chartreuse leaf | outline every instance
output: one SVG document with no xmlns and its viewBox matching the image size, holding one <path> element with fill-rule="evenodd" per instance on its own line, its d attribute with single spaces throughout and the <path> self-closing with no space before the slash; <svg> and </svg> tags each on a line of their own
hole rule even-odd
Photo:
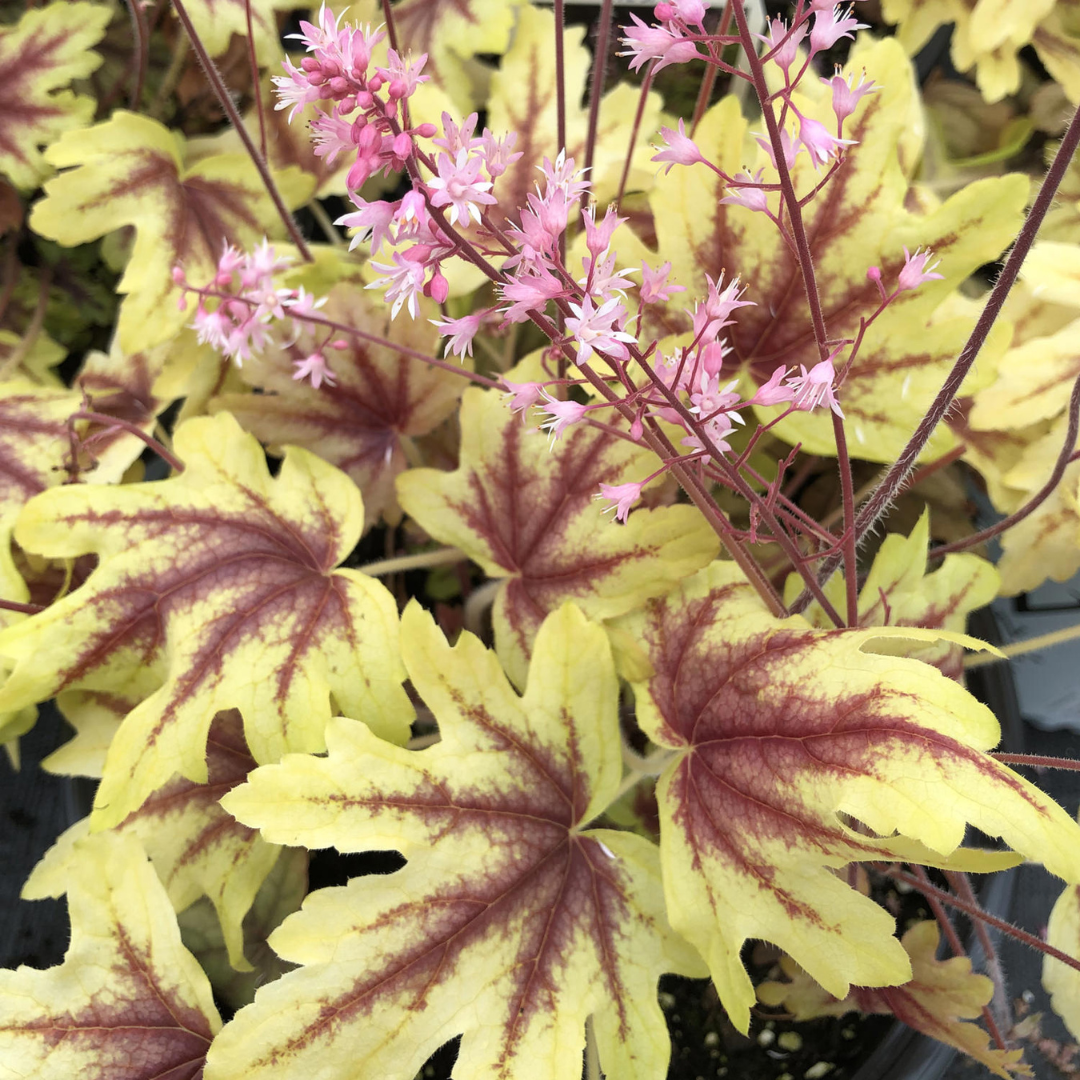
<svg viewBox="0 0 1080 1080">
<path fill-rule="evenodd" d="M 252 162 L 243 154 L 218 154 L 185 168 L 183 137 L 148 118 L 118 109 L 108 121 L 85 130 L 67 132 L 46 151 L 47 162 L 67 171 L 45 183 L 46 197 L 34 205 L 29 222 L 33 230 L 66 246 L 88 242 L 125 226 L 134 226 L 137 238 L 118 290 L 127 295 L 121 307 L 117 329 L 120 348 L 130 354 L 170 340 L 191 317 L 177 307 L 178 293 L 171 277 L 173 267 L 181 263 L 190 280 L 197 283 L 209 280 L 226 241 L 248 247 L 265 235 L 281 235 L 283 226 Z M 275 176 L 284 200 L 291 209 L 307 201 L 315 183 L 298 169 L 289 169 Z"/>
<path fill-rule="evenodd" d="M 615 672 L 604 633 L 569 603 L 548 617 L 539 631 L 524 698 L 517 697 L 492 654 L 467 632 L 451 650 L 431 618 L 413 602 L 402 617 L 403 654 L 413 685 L 440 723 L 441 743 L 412 753 L 377 739 L 360 723 L 335 719 L 328 731 L 329 757 L 293 756 L 261 770 L 224 800 L 227 809 L 273 841 L 344 850 L 396 849 L 409 860 L 401 871 L 314 893 L 269 939 L 276 952 L 305 967 L 262 989 L 217 1038 L 207 1065 L 207 1080 L 251 1080 L 283 1074 L 410 1080 L 440 1043 L 463 1035 L 454 1075 L 462 1080 L 579 1075 L 586 1019 L 591 1014 L 602 1067 L 609 1076 L 660 1079 L 666 1072 L 670 1046 L 656 995 L 657 978 L 665 970 L 693 971 L 697 963 L 666 927 L 655 846 L 632 834 L 584 828 L 617 792 L 621 773 Z"/>
<path fill-rule="evenodd" d="M 513 131 L 519 133 L 515 150 L 524 153 L 496 182 L 495 191 L 504 207 L 524 207 L 526 194 L 535 190 L 537 168 L 545 156 L 554 161 L 558 152 L 556 112 L 555 20 L 551 12 L 528 4 L 520 10 L 513 43 L 491 81 L 488 124 L 494 132 Z M 622 82 L 601 99 L 591 179 L 595 196 L 602 203 L 615 197 L 631 136 L 641 91 Z M 582 167 L 588 127 L 588 109 L 581 106 L 592 65 L 591 55 L 583 42 L 585 29 L 573 27 L 563 30 L 566 96 L 566 154 Z M 652 186 L 657 167 L 649 162 L 653 152 L 643 139 L 637 145 L 628 182 L 629 190 L 646 190 Z M 659 128 L 661 100 L 658 94 L 649 94 L 640 130 L 647 133 Z"/>
<path fill-rule="evenodd" d="M 0 1072 L 6 1077 L 36 1077 L 42 1080 L 117 1080 L 153 1080 L 164 1077 L 193 1080 L 200 1076 L 206 1050 L 221 1025 L 208 982 L 194 958 L 182 945 L 174 911 L 136 839 L 108 833 L 83 839 L 68 874 L 61 881 L 30 878 L 23 895 L 29 899 L 67 892 L 72 940 L 62 965 L 41 971 L 25 967 L 0 973 Z"/>
<path fill-rule="evenodd" d="M 969 318 L 935 318 L 935 309 L 980 265 L 994 259 L 1016 234 L 1027 195 L 1029 182 L 1019 174 L 974 182 L 929 212 L 910 211 L 905 205 L 918 158 L 910 153 L 917 89 L 901 46 L 889 39 L 858 50 L 848 67 L 871 76 L 881 89 L 865 97 L 845 127 L 845 136 L 858 141 L 824 192 L 803 209 L 827 331 L 832 340 L 856 338 L 863 318 L 879 306 L 878 287 L 865 275 L 872 264 L 880 267 L 886 287 L 893 288 L 904 259 L 903 248 L 932 247 L 944 279 L 901 294 L 869 328 L 840 393 L 852 454 L 871 460 L 891 462 L 905 444 L 943 382 L 973 325 Z M 690 289 L 690 296 L 704 291 L 706 275 L 738 274 L 755 306 L 741 309 L 729 334 L 732 370 L 740 370 L 748 391 L 766 381 L 779 366 L 811 368 L 819 359 L 797 257 L 765 215 L 734 205 L 721 205 L 722 181 L 706 169 L 678 168 L 659 178 L 650 196 L 661 260 L 671 259 L 674 279 Z M 748 126 L 735 99 L 728 97 L 706 113 L 694 137 L 704 156 L 732 174 L 743 167 L 764 168 L 766 180 L 776 175 L 762 152 L 746 150 Z M 836 453 L 830 417 L 800 412 L 778 423 L 775 433 L 815 454 Z M 986 343 L 979 371 L 965 385 L 965 394 L 977 389 L 988 361 L 1008 344 L 1005 327 Z M 804 153 L 795 165 L 794 180 L 798 193 L 808 193 L 820 179 Z M 829 98 L 797 101 L 807 116 L 835 126 Z M 941 425 L 925 451 L 932 458 L 956 444 L 952 435 Z M 672 308 L 676 319 L 685 302 L 681 296 Z"/>
<path fill-rule="evenodd" d="M 397 351 L 348 336 L 346 349 L 331 351 L 329 364 L 338 382 L 331 393 L 294 379 L 293 361 L 303 356 L 300 346 L 269 346 L 243 365 L 242 378 L 264 394 L 225 394 L 214 401 L 212 408 L 229 410 L 245 428 L 273 448 L 286 443 L 304 447 L 345 471 L 362 490 L 367 528 L 384 515 L 395 524 L 401 519 L 394 488 L 394 478 L 406 468 L 410 439 L 426 434 L 453 413 L 466 383 L 464 378 Z M 337 322 L 383 338 L 391 338 L 407 349 L 434 356 L 438 348 L 438 335 L 426 319 L 391 321 L 388 306 L 370 300 L 353 285 L 345 284 L 333 289 L 321 314 Z"/>
<path fill-rule="evenodd" d="M 714 558 L 719 544 L 699 512 L 688 505 L 634 511 L 623 528 L 613 523 L 596 501 L 600 483 L 614 484 L 646 478 L 656 467 L 656 458 L 645 448 L 584 424 L 574 425 L 550 447 L 544 434 L 509 411 L 500 395 L 471 387 L 463 396 L 460 415 L 462 436 L 459 468 L 453 472 L 414 468 L 398 477 L 398 494 L 403 509 L 435 539 L 459 547 L 491 577 L 508 579 L 499 589 L 494 608 L 496 649 L 507 673 L 518 686 L 523 685 L 531 644 L 544 617 L 568 599 L 575 601 L 591 618 L 604 619 L 625 613 Z"/>
<path fill-rule="evenodd" d="M 1043 962 L 1042 982 L 1045 990 L 1050 994 L 1053 1009 L 1059 1015 L 1074 1038 L 1080 1039 L 1080 972 L 1047 955 Z M 1049 917 L 1046 933 L 1046 942 L 1072 957 L 1080 957 L 1080 886 L 1069 885 L 1058 898 Z"/>
<path fill-rule="evenodd" d="M 895 859 L 989 870 L 1000 855 L 957 850 L 969 821 L 1071 881 L 1080 879 L 1080 831 L 1063 810 L 1021 778 L 984 753 L 999 742 L 1000 728 L 989 710 L 931 666 L 908 658 L 871 654 L 865 647 L 885 637 L 928 639 L 945 631 L 897 629 L 818 631 L 798 617 L 780 621 L 764 612 L 730 564 L 716 563 L 617 625 L 638 640 L 654 671 L 651 678 L 634 682 L 638 721 L 650 739 L 677 752 L 658 785 L 665 892 L 673 926 L 706 956 L 721 999 L 736 1026 L 745 1032 L 755 994 L 739 956 L 744 941 L 758 937 L 780 945 L 836 998 L 846 997 L 849 984 L 880 986 L 906 982 L 911 976 L 908 957 L 893 936 L 893 917 L 829 871 L 852 861 Z M 850 815 L 868 829 L 866 834 L 849 826 L 839 815 Z"/>
<path fill-rule="evenodd" d="M 113 13 L 108 6 L 81 2 L 58 2 L 26 11 L 15 26 L 0 28 L 0 61 L 5 75 L 0 90 L 0 172 L 6 173 L 18 189 L 34 189 L 51 170 L 38 149 L 54 142 L 63 132 L 90 123 L 94 110 L 94 99 L 65 89 L 73 80 L 85 78 L 97 68 L 103 59 L 91 49 L 102 37 Z"/>
<path fill-rule="evenodd" d="M 992 564 L 975 554 L 949 554 L 931 574 L 926 571 L 929 538 L 930 512 L 927 508 L 908 537 L 890 533 L 882 543 L 858 596 L 858 626 L 914 626 L 963 633 L 969 613 L 990 603 L 998 593 L 1000 578 Z M 879 642 L 869 647 L 872 651 L 913 657 L 934 665 L 951 678 L 960 678 L 963 671 L 963 648 L 958 642 L 945 640 L 915 644 L 896 639 Z M 845 584 L 842 574 L 835 574 L 824 587 L 827 596 L 838 610 L 845 610 Z M 807 609 L 804 616 L 818 628 L 831 628 L 832 624 L 816 600 Z M 785 594 L 789 603 L 802 590 L 803 582 L 797 574 L 787 580 Z"/>
<path fill-rule="evenodd" d="M 841 1016 L 850 1011 L 893 1015 L 911 1027 L 967 1054 L 1001 1077 L 1030 1074 L 1030 1068 L 1021 1061 L 1022 1051 L 991 1048 L 989 1034 L 978 1025 L 964 1022 L 978 1017 L 993 995 L 993 982 L 986 976 L 972 973 L 970 958 L 955 957 L 940 962 L 936 957 L 940 937 L 936 922 L 928 920 L 916 923 L 903 935 L 902 944 L 911 961 L 913 979 L 899 986 L 879 988 L 853 987 L 846 999 L 836 1000 L 788 957 L 781 958 L 781 966 L 789 981 L 765 983 L 758 987 L 758 998 L 770 1006 L 782 1006 L 799 1022 L 825 1016 Z"/>
<path fill-rule="evenodd" d="M 241 709 L 249 751 L 258 762 L 271 762 L 288 750 L 320 751 L 332 708 L 369 720 L 381 735 L 401 740 L 408 730 L 409 712 L 397 650 L 398 624 L 395 602 L 383 585 L 353 570 L 334 569 L 356 544 L 363 517 L 361 496 L 349 478 L 304 450 L 290 448 L 277 478 L 271 478 L 260 446 L 227 414 L 187 421 L 176 432 L 174 449 L 187 466 L 182 474 L 165 481 L 101 488 L 69 486 L 47 492 L 25 508 L 16 535 L 21 546 L 56 558 L 96 552 L 100 563 L 83 586 L 46 610 L 0 633 L 0 654 L 17 662 L 0 695 L 0 709 L 15 709 L 68 689 L 124 689 L 140 665 L 163 664 L 165 683 L 127 716 L 108 753 L 93 817 L 94 828 L 116 825 L 177 772 L 198 783 L 207 781 L 206 738 L 213 714 L 228 708 Z"/>
<path fill-rule="evenodd" d="M 248 38 L 248 9 L 250 8 L 252 33 L 251 38 L 258 60 L 265 64 L 272 63 L 280 57 L 279 35 L 276 12 L 291 10 L 294 6 L 291 0 L 185 0 L 184 6 L 199 37 L 211 57 L 217 57 L 228 49 L 232 35 Z"/>
</svg>

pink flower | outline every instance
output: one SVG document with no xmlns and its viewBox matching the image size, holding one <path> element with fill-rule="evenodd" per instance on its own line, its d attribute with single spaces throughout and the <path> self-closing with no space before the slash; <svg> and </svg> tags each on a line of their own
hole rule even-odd
<svg viewBox="0 0 1080 1080">
<path fill-rule="evenodd" d="M 665 174 L 669 173 L 672 166 L 678 164 L 687 166 L 706 161 L 696 145 L 685 133 L 684 122 L 680 117 L 677 131 L 666 127 L 661 127 L 661 132 L 667 147 L 650 158 L 654 162 L 668 162 Z"/>
<path fill-rule="evenodd" d="M 585 296 L 581 305 L 571 302 L 569 306 L 575 317 L 566 319 L 566 329 L 577 342 L 576 363 L 580 366 L 590 358 L 594 351 L 602 352 L 615 359 L 624 360 L 630 358 L 625 343 L 637 340 L 630 334 L 614 328 L 624 324 L 626 313 L 621 303 L 615 298 L 608 300 L 598 308 L 594 307 L 591 297 Z"/>
<path fill-rule="evenodd" d="M 500 139 L 496 139 L 492 132 L 485 128 L 481 138 L 480 152 L 484 160 L 489 177 L 494 180 L 504 173 L 509 166 L 523 156 L 523 152 L 512 152 L 517 139 L 517 132 L 511 132 Z"/>
<path fill-rule="evenodd" d="M 825 163 L 845 146 L 854 145 L 854 141 L 842 139 L 831 135 L 822 123 L 816 120 L 799 116 L 800 124 L 799 134 L 801 142 L 805 145 L 815 163 L 815 167 L 820 163 Z"/>
<path fill-rule="evenodd" d="M 631 70 L 637 71 L 649 60 L 657 60 L 654 70 L 658 71 L 671 64 L 687 62 L 699 56 L 696 43 L 690 40 L 684 40 L 670 29 L 660 26 L 648 26 L 635 15 L 630 14 L 635 26 L 623 26 L 625 34 L 620 40 L 627 48 L 618 55 L 632 57 L 629 65 Z"/>
<path fill-rule="evenodd" d="M 453 161 L 445 154 L 439 154 L 437 161 L 438 177 L 427 182 L 428 192 L 433 192 L 431 199 L 432 206 L 441 207 L 449 204 L 451 208 L 448 216 L 450 224 L 467 224 L 471 215 L 475 222 L 480 223 L 480 213 L 477 204 L 493 204 L 497 201 L 488 193 L 492 186 L 491 182 L 478 179 L 483 162 L 480 157 L 471 157 L 468 150 L 462 148 Z"/>
<path fill-rule="evenodd" d="M 729 184 L 728 190 L 736 193 L 724 197 L 720 200 L 720 204 L 739 205 L 756 212 L 768 212 L 768 206 L 767 193 L 763 189 L 754 187 L 744 187 L 737 182 L 742 181 L 746 184 L 758 184 L 763 183 L 763 170 L 758 170 L 752 177 L 748 171 L 741 171 L 734 176 L 735 183 Z"/>
<path fill-rule="evenodd" d="M 822 404 L 827 404 L 836 415 L 844 417 L 834 391 L 833 386 L 835 372 L 831 357 L 818 363 L 809 372 L 800 364 L 800 374 L 789 378 L 786 385 L 793 391 L 791 400 L 793 408 L 802 411 L 810 411 Z"/>
<path fill-rule="evenodd" d="M 786 72 L 798 56 L 798 48 L 806 33 L 806 24 L 802 24 L 791 33 L 786 23 L 778 18 L 771 21 L 768 32 L 764 35 L 755 35 L 765 42 L 767 53 L 772 52 L 770 59 Z"/>
<path fill-rule="evenodd" d="M 940 263 L 940 259 L 928 268 L 927 264 L 933 256 L 930 250 L 923 251 L 918 247 L 913 254 L 909 254 L 908 249 L 904 245 L 905 263 L 899 274 L 898 285 L 898 290 L 902 292 L 916 289 L 923 283 L 933 280 L 944 280 L 943 275 L 933 272 Z"/>
<path fill-rule="evenodd" d="M 533 265 L 526 268 L 524 272 L 500 286 L 503 300 L 512 301 L 503 313 L 506 320 L 510 322 L 522 322 L 528 319 L 530 310 L 543 310 L 548 301 L 564 293 L 565 287 L 561 281 L 544 268 Z"/>
<path fill-rule="evenodd" d="M 383 201 L 367 202 L 354 193 L 350 193 L 350 198 L 359 209 L 344 215 L 335 220 L 335 224 L 358 230 L 350 242 L 349 251 L 370 237 L 372 254 L 378 253 L 384 241 L 393 242 L 393 237 L 389 229 L 395 217 L 395 208 L 393 204 Z"/>
<path fill-rule="evenodd" d="M 686 291 L 686 287 L 674 284 L 669 284 L 667 280 L 671 271 L 671 262 L 667 261 L 655 271 L 642 260 L 642 283 L 639 290 L 639 296 L 643 303 L 667 302 L 671 297 L 672 293 Z"/>
<path fill-rule="evenodd" d="M 581 215 L 586 235 L 586 245 L 589 251 L 595 259 L 600 259 L 610 246 L 611 237 L 616 228 L 627 220 L 616 215 L 613 207 L 609 206 L 601 223 L 597 225 L 595 219 L 595 205 Z"/>
<path fill-rule="evenodd" d="M 517 383 L 502 377 L 501 382 L 506 389 L 505 396 L 510 397 L 509 408 L 515 412 L 527 410 L 540 401 L 544 389 L 543 384 L 536 382 Z"/>
<path fill-rule="evenodd" d="M 610 501 L 612 505 L 603 508 L 605 513 L 615 510 L 615 520 L 625 522 L 632 506 L 640 497 L 643 484 L 639 483 L 626 483 L 618 485 L 610 485 L 601 483 L 600 492 L 595 498 L 600 498 Z"/>
<path fill-rule="evenodd" d="M 588 412 L 589 407 L 571 400 L 563 401 L 553 397 L 545 390 L 540 391 L 547 403 L 541 409 L 549 417 L 541 424 L 541 428 L 550 432 L 552 445 L 560 438 L 567 427 L 582 420 Z"/>
<path fill-rule="evenodd" d="M 753 397 L 746 402 L 747 405 L 771 406 L 791 401 L 794 393 L 793 389 L 787 385 L 783 385 L 782 381 L 787 377 L 788 371 L 786 367 L 780 366 L 775 369 L 767 382 L 760 387 Z"/>
<path fill-rule="evenodd" d="M 407 304 L 410 315 L 415 319 L 419 312 L 419 296 L 422 292 L 425 278 L 424 262 L 408 258 L 408 253 L 394 252 L 392 256 L 392 264 L 371 263 L 372 268 L 387 275 L 376 280 L 364 287 L 368 289 L 382 287 L 386 288 L 385 301 L 391 304 L 391 319 L 395 318 L 403 304 Z"/>
<path fill-rule="evenodd" d="M 478 114 L 474 112 L 467 118 L 459 129 L 448 113 L 442 112 L 441 118 L 444 134 L 444 138 L 432 140 L 435 145 L 444 149 L 452 156 L 456 156 L 461 149 L 472 150 L 480 144 L 482 140 L 472 138 L 478 118 Z"/>
<path fill-rule="evenodd" d="M 785 162 L 789 171 L 793 168 L 798 155 L 803 148 L 801 141 L 797 138 L 792 138 L 788 131 L 784 130 L 780 135 L 781 147 Z M 756 136 L 756 140 L 768 156 L 773 167 L 777 169 L 777 163 L 773 146 L 766 136 Z"/>
<path fill-rule="evenodd" d="M 444 355 L 450 353 L 463 359 L 465 353 L 472 357 L 472 350 L 473 340 L 479 328 L 482 312 L 456 319 L 429 320 L 439 331 L 440 335 L 449 338 L 444 349 Z"/>
<path fill-rule="evenodd" d="M 299 361 L 294 362 L 295 373 L 292 377 L 295 382 L 306 378 L 310 379 L 312 387 L 317 390 L 324 383 L 329 386 L 334 386 L 336 382 L 336 377 L 329 369 L 324 355 L 320 352 L 316 351 Z"/>
<path fill-rule="evenodd" d="M 845 79 L 838 66 L 833 76 L 828 79 L 822 78 L 821 81 L 832 89 L 832 102 L 833 110 L 840 124 L 853 113 L 862 97 L 878 89 L 873 82 L 865 82 L 865 71 L 861 75 L 857 86 L 853 85 L 854 73 Z"/>
<path fill-rule="evenodd" d="M 868 28 L 867 24 L 858 23 L 851 15 L 851 7 L 848 8 L 846 14 L 841 11 L 840 4 L 822 9 L 820 6 L 814 13 L 814 23 L 810 36 L 810 49 L 812 54 L 831 48 L 841 37 L 851 37 L 854 31 Z"/>
</svg>

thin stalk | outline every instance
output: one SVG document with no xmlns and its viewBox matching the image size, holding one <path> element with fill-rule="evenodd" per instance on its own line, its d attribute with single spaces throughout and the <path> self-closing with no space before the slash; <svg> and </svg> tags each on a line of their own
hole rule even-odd
<svg viewBox="0 0 1080 1080">
<path fill-rule="evenodd" d="M 344 240 L 318 198 L 314 198 L 307 204 L 307 208 L 331 245 L 335 247 L 344 247 Z"/>
<path fill-rule="evenodd" d="M 36 604 L 24 603 L 0 599 L 0 610 L 5 610 L 23 614 L 33 615 L 45 610 L 44 606 Z"/>
<path fill-rule="evenodd" d="M 361 572 L 371 577 L 378 577 L 405 571 L 435 567 L 452 564 L 464 561 L 469 557 L 460 550 L 451 546 L 407 556 L 394 557 L 363 565 L 358 568 Z"/>
<path fill-rule="evenodd" d="M 139 439 L 166 461 L 177 474 L 182 473 L 185 469 L 184 463 L 161 442 L 132 422 L 91 410 L 81 410 L 72 414 L 68 420 L 69 425 L 77 421 L 82 420 L 125 431 Z"/>
<path fill-rule="evenodd" d="M 605 84 L 612 17 L 613 0 L 602 0 L 599 16 L 598 30 L 593 59 L 589 103 L 588 123 L 584 154 L 583 166 L 587 171 L 591 171 L 594 157 L 601 100 Z M 583 211 L 588 205 L 589 191 L 585 190 L 581 197 L 581 207 Z"/>
<path fill-rule="evenodd" d="M 259 150 L 263 159 L 268 161 L 266 124 L 263 112 L 260 75 L 254 44 L 252 7 L 251 0 L 244 0 L 247 35 L 247 44 L 248 58 L 252 79 L 253 97 L 255 112 L 258 119 L 260 137 Z"/>
<path fill-rule="evenodd" d="M 180 79 L 187 61 L 187 53 L 189 46 L 189 41 L 188 37 L 182 37 L 175 43 L 173 55 L 147 113 L 151 118 L 160 119 L 163 113 L 168 100 Z"/>
<path fill-rule="evenodd" d="M 1019 509 L 999 522 L 963 539 L 931 549 L 929 554 L 931 558 L 942 556 L 951 552 L 965 550 L 996 536 L 1022 521 L 1037 509 L 1057 488 L 1073 455 L 1080 432 L 1080 376 L 1074 383 L 1068 408 L 1068 418 L 1066 436 L 1050 476 L 1041 489 Z"/>
<path fill-rule="evenodd" d="M 719 70 L 719 66 L 707 63 L 692 116 L 690 137 L 694 138 L 699 123 L 708 107 Z M 724 7 L 717 30 L 717 36 L 727 35 L 732 16 L 732 6 L 730 0 Z M 723 46 L 721 45 L 716 48 L 718 53 L 722 55 Z M 713 51 L 710 45 L 710 53 Z"/>
<path fill-rule="evenodd" d="M 625 159 L 615 200 L 616 211 L 621 210 L 621 205 L 632 164 L 633 153 L 636 146 L 642 120 L 653 78 L 653 71 L 654 63 L 650 63 L 642 83 Z"/>
<path fill-rule="evenodd" d="M 132 84 L 129 94 L 129 106 L 132 111 L 138 110 L 147 71 L 149 54 L 149 30 L 144 9 L 140 0 L 126 0 L 132 24 L 134 41 L 133 45 L 134 65 Z"/>
<path fill-rule="evenodd" d="M 12 351 L 0 364 L 0 380 L 12 377 L 29 353 L 41 332 L 47 307 L 52 280 L 52 271 L 47 267 L 40 271 L 38 299 L 34 311 L 23 335 Z"/>
<path fill-rule="evenodd" d="M 553 0 L 555 24 L 556 114 L 556 134 L 558 150 L 566 150 L 566 98 L 564 42 L 565 16 L 565 0 Z"/>
<path fill-rule="evenodd" d="M 1072 957 L 1020 928 L 981 909 L 977 904 L 973 905 L 929 883 L 924 884 L 915 876 L 896 868 L 884 868 L 883 872 L 894 879 L 905 882 L 922 892 L 928 899 L 932 895 L 946 905 L 999 930 L 1003 933 L 1041 953 L 1058 960 L 1075 970 L 1080 971 L 1080 960 Z"/>
<path fill-rule="evenodd" d="M 1000 647 L 997 655 L 987 654 L 976 654 L 964 658 L 964 669 L 967 670 L 1034 652 L 1044 648 L 1050 647 L 1080 639 L 1080 623 L 1072 626 Z"/>
<path fill-rule="evenodd" d="M 878 522 L 897 495 L 937 426 L 949 410 L 997 319 L 1056 194 L 1070 162 L 1080 142 L 1080 108 L 1073 115 L 1044 181 L 971 334 L 926 415 L 892 466 L 888 469 L 856 519 L 857 540 L 861 540 Z M 822 566 L 818 579 L 821 584 L 834 572 L 840 560 L 833 557 Z M 809 594 L 805 589 L 792 609 L 801 612 L 809 601 Z"/>
<path fill-rule="evenodd" d="M 1038 768 L 1048 768 L 1072 771 L 1080 771 L 1080 760 L 1037 755 L 991 752 L 991 756 L 998 761 L 1005 764 L 1016 765 Z"/>
<path fill-rule="evenodd" d="M 237 108 L 231 97 L 222 77 L 192 25 L 183 0 L 173 0 L 173 8 L 181 22 L 203 70 L 221 106 L 248 153 L 291 239 L 306 262 L 314 262 L 313 256 L 296 223 L 285 204 L 264 156 L 260 154 L 243 123 Z"/>
</svg>

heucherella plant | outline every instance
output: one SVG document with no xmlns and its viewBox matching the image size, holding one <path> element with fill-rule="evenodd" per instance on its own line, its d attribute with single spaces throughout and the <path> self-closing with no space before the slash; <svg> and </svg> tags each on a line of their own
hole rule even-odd
<svg viewBox="0 0 1080 1080">
<path fill-rule="evenodd" d="M 0 736 L 13 764 L 39 705 L 51 699 L 77 734 L 42 763 L 49 772 L 98 779 L 93 806 L 40 856 L 23 898 L 68 897 L 72 941 L 61 965 L 0 972 L 0 1077 L 377 1078 L 433 1077 L 456 1039 L 456 1078 L 677 1077 L 658 981 L 708 978 L 730 1029 L 858 1012 L 890 1015 L 1007 1077 L 1028 1072 L 988 925 L 1042 950 L 1053 1007 L 1080 1036 L 1080 825 L 1012 766 L 1078 764 L 999 752 L 999 720 L 963 685 L 966 668 L 1005 656 L 967 633 L 967 616 L 990 601 L 1080 568 L 1080 365 L 1074 344 L 1080 256 L 1060 206 L 1053 239 L 1034 242 L 1080 143 L 1080 113 L 1068 125 L 1036 192 L 1023 174 L 979 176 L 942 199 L 920 174 L 924 108 L 902 45 L 829 0 L 797 0 L 785 17 L 759 21 L 748 0 L 665 0 L 617 28 L 604 2 L 591 55 L 557 0 L 553 13 L 518 0 L 408 1 L 304 12 L 278 58 L 274 0 L 225 5 L 173 0 L 174 24 L 132 4 L 129 31 L 91 2 L 34 9 L 0 34 L 33 111 L 5 116 L 0 160 L 19 211 L 0 293 Z M 1005 872 L 1027 858 L 1065 881 L 1044 941 L 984 910 L 971 876 Z M 324 851 L 395 854 L 391 869 L 308 889 Z M 132 71 L 90 84 L 103 34 L 133 34 Z M 195 67 L 155 70 L 156 47 L 183 32 L 213 97 L 196 97 Z M 982 484 L 1002 519 L 976 528 L 960 483 Z M 978 929 L 988 974 L 976 974 L 952 918 L 960 912 Z M 106 300 L 72 311 L 95 275 L 110 275 Z M 613 52 L 637 81 L 610 85 Z M 986 50 L 1024 43 L 1006 27 Z M 234 54 L 251 76 L 236 96 Z M 983 545 L 1002 536 L 1000 570 Z M 672 86 L 697 96 L 680 114 Z M 887 17 L 926 21 L 913 4 Z M 976 272 L 1001 261 L 990 290 Z"/>
</svg>

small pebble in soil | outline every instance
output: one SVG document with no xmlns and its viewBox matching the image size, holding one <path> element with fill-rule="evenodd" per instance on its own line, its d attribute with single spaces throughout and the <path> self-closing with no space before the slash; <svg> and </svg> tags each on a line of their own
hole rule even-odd
<svg viewBox="0 0 1080 1080">
<path fill-rule="evenodd" d="M 798 1032 L 789 1030 L 781 1033 L 777 1040 L 778 1047 L 784 1050 L 794 1052 L 801 1049 L 803 1041 L 801 1036 Z"/>
<path fill-rule="evenodd" d="M 704 1037 L 704 1045 L 711 1048 L 718 1046 L 720 1039 L 718 1033 L 714 1031 L 709 1031 Z"/>
<path fill-rule="evenodd" d="M 767 1028 L 758 1033 L 757 1042 L 761 1047 L 768 1047 L 775 1041 L 776 1037 L 775 1033 L 771 1030 Z"/>
<path fill-rule="evenodd" d="M 819 1061 L 814 1065 L 807 1069 L 804 1075 L 805 1080 L 819 1080 L 830 1072 L 834 1067 L 833 1063 L 825 1061 Z"/>
</svg>

